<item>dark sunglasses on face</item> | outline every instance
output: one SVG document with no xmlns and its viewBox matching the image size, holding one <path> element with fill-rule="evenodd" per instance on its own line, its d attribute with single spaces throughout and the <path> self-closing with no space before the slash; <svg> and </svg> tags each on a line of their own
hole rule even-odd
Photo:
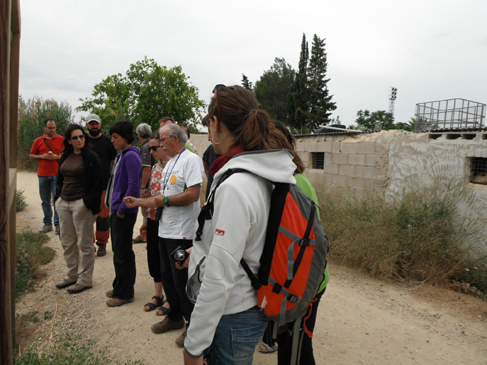
<svg viewBox="0 0 487 365">
<path fill-rule="evenodd" d="M 71 139 L 72 140 L 78 140 L 78 137 L 81 141 L 82 140 L 85 138 L 85 135 L 81 134 L 83 135 L 76 136 L 72 136 Z"/>
<path fill-rule="evenodd" d="M 151 146 L 148 148 L 154 152 L 158 151 L 156 150 L 161 146 Z"/>
<path fill-rule="evenodd" d="M 215 86 L 212 92 L 214 93 L 215 98 L 217 105 L 219 113 L 219 117 L 222 118 L 221 108 L 220 105 L 218 97 L 218 92 L 222 90 L 222 89 L 226 87 L 226 86 L 222 84 L 219 84 Z"/>
</svg>

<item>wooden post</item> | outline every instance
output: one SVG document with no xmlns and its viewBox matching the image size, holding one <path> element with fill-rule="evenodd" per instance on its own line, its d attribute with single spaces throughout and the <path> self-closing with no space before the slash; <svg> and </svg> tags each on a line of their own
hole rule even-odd
<svg viewBox="0 0 487 365">
<path fill-rule="evenodd" d="M 15 249 L 16 233 L 16 177 L 18 106 L 18 98 L 20 35 L 20 7 L 19 0 L 5 0 L 0 3 L 0 136 L 0 365 L 11 365 L 13 361 L 15 318 L 15 263 L 16 254 Z"/>
</svg>

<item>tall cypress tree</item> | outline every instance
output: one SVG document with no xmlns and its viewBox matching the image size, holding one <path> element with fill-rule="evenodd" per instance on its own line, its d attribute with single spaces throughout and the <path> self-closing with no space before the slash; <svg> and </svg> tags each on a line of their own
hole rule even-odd
<svg viewBox="0 0 487 365">
<path fill-rule="evenodd" d="M 330 121 L 331 111 L 336 110 L 336 103 L 331 101 L 332 97 L 328 95 L 328 91 L 327 84 L 330 79 L 326 79 L 327 65 L 327 55 L 325 51 L 325 39 L 321 39 L 315 34 L 313 38 L 311 53 L 311 57 L 308 69 L 308 95 L 309 105 L 308 122 L 311 130 L 316 128 L 321 124 L 328 124 Z"/>
<path fill-rule="evenodd" d="M 248 77 L 244 74 L 242 72 L 242 86 L 246 89 L 250 90 L 251 91 L 253 90 L 253 86 L 252 82 L 249 81 Z"/>
<path fill-rule="evenodd" d="M 305 34 L 303 33 L 298 73 L 296 75 L 287 101 L 288 113 L 288 123 L 298 129 L 303 133 L 303 130 L 307 127 L 308 121 L 309 106 L 308 101 L 308 92 L 307 71 L 309 56 L 308 41 L 307 43 Z"/>
</svg>

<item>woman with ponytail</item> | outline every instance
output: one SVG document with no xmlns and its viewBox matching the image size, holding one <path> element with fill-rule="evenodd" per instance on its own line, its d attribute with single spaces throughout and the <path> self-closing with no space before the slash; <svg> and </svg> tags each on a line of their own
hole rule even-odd
<svg viewBox="0 0 487 365">
<path fill-rule="evenodd" d="M 190 256 L 188 288 L 191 282 L 202 282 L 196 297 L 190 298 L 196 302 L 186 336 L 184 358 L 186 364 L 203 364 L 203 356 L 210 347 L 210 364 L 251 364 L 256 346 L 260 341 L 267 324 L 266 316 L 257 306 L 257 297 L 249 278 L 240 263 L 243 257 L 253 273 L 257 274 L 264 244 L 273 185 L 269 181 L 295 184 L 294 173 L 296 166 L 293 162 L 292 147 L 286 138 L 271 122 L 268 114 L 260 109 L 253 93 L 239 86 L 216 85 L 208 110 L 208 129 L 216 153 L 222 155 L 212 164 L 211 173 L 214 177 L 209 199 L 213 204 L 213 215 L 206 217 L 200 241 L 197 236 Z M 237 168 L 249 171 L 232 175 L 219 184 L 222 178 L 228 170 Z M 212 192 L 219 183 L 218 191 Z"/>
</svg>

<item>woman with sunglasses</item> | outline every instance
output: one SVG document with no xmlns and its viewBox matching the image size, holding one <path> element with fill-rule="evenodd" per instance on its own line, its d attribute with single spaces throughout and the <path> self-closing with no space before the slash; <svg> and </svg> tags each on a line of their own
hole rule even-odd
<svg viewBox="0 0 487 365">
<path fill-rule="evenodd" d="M 161 264 L 159 248 L 159 239 L 158 234 L 159 226 L 159 222 L 156 218 L 157 208 L 153 207 L 147 207 L 147 220 L 140 229 L 140 234 L 145 228 L 147 231 L 147 254 L 149 273 L 154 280 L 155 290 L 155 294 L 150 302 L 144 305 L 144 310 L 148 312 L 153 310 L 159 307 L 155 314 L 159 315 L 164 315 L 169 313 L 170 309 L 168 301 L 164 301 L 162 280 L 161 275 Z M 160 137 L 159 133 L 153 133 L 150 138 L 150 152 L 153 157 L 157 161 L 152 168 L 149 183 L 149 187 L 147 197 L 155 196 L 161 194 L 161 186 L 163 182 L 163 177 L 162 173 L 166 163 L 170 158 L 165 151 L 160 145 Z"/>
<path fill-rule="evenodd" d="M 65 133 L 63 154 L 60 160 L 60 165 L 57 177 L 57 186 L 55 200 L 55 204 L 60 220 L 60 236 L 67 268 L 67 273 L 64 280 L 55 285 L 58 289 L 67 288 L 68 293 L 75 294 L 83 291 L 92 288 L 92 280 L 95 258 L 95 249 L 93 243 L 93 225 L 97 215 L 100 211 L 101 195 L 104 188 L 102 184 L 102 171 L 101 162 L 97 154 L 88 148 L 86 142 L 86 135 L 82 127 L 77 124 L 70 124 Z"/>
<path fill-rule="evenodd" d="M 210 364 L 251 364 L 256 346 L 260 341 L 267 324 L 266 316 L 257 306 L 257 296 L 248 276 L 239 262 L 243 257 L 253 273 L 257 274 L 265 240 L 272 185 L 267 179 L 278 182 L 296 184 L 292 174 L 296 168 L 293 162 L 292 147 L 282 133 L 275 128 L 266 112 L 260 109 L 253 93 L 239 86 L 216 85 L 208 111 L 208 126 L 215 153 L 222 155 L 214 161 L 210 172 L 214 177 L 212 188 L 217 185 L 225 172 L 231 168 L 242 168 L 253 173 L 240 173 L 232 175 L 221 184 L 215 194 L 213 215 L 205 221 L 201 241 L 196 239 L 190 256 L 189 275 L 192 282 L 195 274 L 201 283 L 187 333 L 184 356 L 185 364 L 202 364 L 204 351 L 210 346 Z"/>
</svg>

